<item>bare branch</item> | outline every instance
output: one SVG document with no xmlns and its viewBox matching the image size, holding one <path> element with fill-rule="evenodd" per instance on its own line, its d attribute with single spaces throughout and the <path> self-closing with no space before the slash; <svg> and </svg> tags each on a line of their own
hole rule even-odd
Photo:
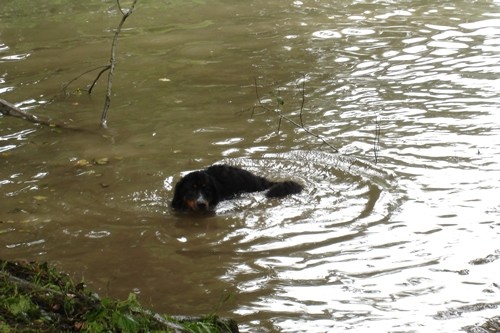
<svg viewBox="0 0 500 333">
<path fill-rule="evenodd" d="M 87 90 L 89 95 L 92 93 L 94 87 L 99 79 L 103 73 L 111 68 L 110 64 L 105 66 L 104 65 L 101 71 L 100 71 L 96 77 Z"/>
<path fill-rule="evenodd" d="M 302 85 L 301 89 L 302 97 L 300 110 L 299 115 L 300 123 L 302 127 L 304 127 L 303 116 L 303 112 L 305 104 L 305 74 L 302 74 L 303 78 L 302 79 Z"/>
<path fill-rule="evenodd" d="M 277 107 L 273 109 L 267 106 L 263 103 L 258 90 L 257 80 L 255 77 L 255 88 L 257 100 L 257 104 L 252 109 L 252 117 L 256 108 L 260 108 L 265 111 L 270 112 L 276 113 L 278 116 L 278 135 L 281 127 L 282 119 L 288 122 L 297 128 L 301 129 L 308 134 L 317 139 L 321 141 L 322 145 L 326 145 L 336 153 L 338 153 L 338 149 L 327 141 L 324 137 L 313 132 L 306 127 L 303 121 L 302 115 L 305 104 L 305 80 L 303 81 L 302 90 L 302 100 L 301 107 L 299 115 L 299 122 L 296 121 L 284 114 L 280 108 L 284 103 L 279 94 L 279 89 L 278 92 Z"/>
<path fill-rule="evenodd" d="M 117 4 L 118 8 L 122 15 L 125 15 L 125 13 L 122 8 L 121 5 L 120 0 L 117 0 Z"/>
<path fill-rule="evenodd" d="M 0 99 L 0 111 L 2 114 L 12 116 L 30 121 L 34 123 L 36 123 L 43 124 L 48 126 L 52 126 L 52 122 L 40 118 L 27 112 L 22 110 L 16 106 L 2 99 Z"/>
<path fill-rule="evenodd" d="M 112 87 L 112 83 L 114 71 L 116 64 L 116 58 L 115 54 L 117 41 L 122 28 L 124 23 L 128 17 L 132 14 L 136 4 L 138 0 L 134 0 L 129 10 L 125 12 L 122 8 L 119 0 L 117 0 L 117 4 L 122 16 L 121 20 L 115 32 L 112 43 L 109 67 L 107 86 L 105 100 L 102 114 L 101 119 L 101 126 L 105 128 L 107 127 L 107 114 L 111 101 Z M 103 72 L 98 75 L 100 76 Z"/>
<path fill-rule="evenodd" d="M 95 68 L 93 68 L 82 73 L 66 83 L 63 87 L 62 89 L 65 96 L 67 96 L 68 95 L 67 90 L 70 85 L 77 80 L 83 76 L 98 69 L 104 68 L 98 75 L 88 90 L 87 90 L 89 94 L 90 94 L 93 88 L 93 87 L 99 78 L 102 73 L 103 72 L 108 69 L 109 69 L 109 65 L 105 65 L 107 66 L 99 66 Z"/>
<path fill-rule="evenodd" d="M 278 136 L 280 133 L 280 131 L 282 120 L 284 116 L 281 114 L 280 113 L 279 118 L 277 132 Z"/>
<path fill-rule="evenodd" d="M 29 113 L 10 103 L 0 98 L 0 113 L 7 116 L 11 116 L 26 120 L 35 123 L 51 127 L 62 128 L 75 129 L 63 123 L 56 122 L 49 119 L 45 119 Z"/>
<path fill-rule="evenodd" d="M 259 107 L 265 110 L 267 109 L 262 103 L 259 93 L 257 81 L 257 79 L 258 78 L 254 77 L 254 81 L 255 91 L 257 99 L 258 103 L 259 101 L 259 106 L 254 106 L 252 109 L 251 117 L 253 117 L 255 109 L 255 108 Z"/>
<path fill-rule="evenodd" d="M 375 134 L 373 151 L 374 151 L 375 164 L 377 164 L 378 160 L 378 153 L 380 149 L 380 139 L 381 131 L 378 116 L 378 114 L 375 119 Z"/>
</svg>

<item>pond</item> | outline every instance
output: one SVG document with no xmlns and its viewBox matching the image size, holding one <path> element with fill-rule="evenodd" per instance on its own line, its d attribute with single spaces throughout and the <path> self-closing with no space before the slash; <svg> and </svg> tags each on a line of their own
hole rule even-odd
<svg viewBox="0 0 500 333">
<path fill-rule="evenodd" d="M 113 32 L 122 17 L 114 1 L 38 1 L 35 5 L 13 0 L 3 0 L 0 6 L 0 97 L 38 116 L 69 123 L 76 130 L 51 128 L 0 115 L 0 258 L 47 261 L 85 282 L 101 295 L 124 298 L 133 291 L 144 305 L 162 313 L 192 315 L 215 312 L 238 320 L 241 332 L 328 332 L 352 329 L 357 332 L 453 332 L 497 315 L 500 302 L 500 200 L 500 8 L 499 1 L 287 1 L 171 0 L 139 1 L 132 15 L 126 21 L 116 46 L 116 63 L 107 130 L 99 127 L 106 86 L 104 74 L 90 97 L 84 90 L 108 62 Z M 220 204 L 212 217 L 173 213 L 170 207 L 174 184 L 186 172 L 203 168 L 215 163 L 234 164 L 271 179 L 294 179 L 305 186 L 303 193 L 278 200 L 267 200 L 262 193 L 248 194 Z"/>
</svg>

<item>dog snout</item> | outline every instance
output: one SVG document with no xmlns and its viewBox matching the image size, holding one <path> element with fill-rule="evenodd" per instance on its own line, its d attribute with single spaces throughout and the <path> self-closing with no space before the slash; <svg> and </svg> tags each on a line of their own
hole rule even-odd
<svg viewBox="0 0 500 333">
<path fill-rule="evenodd" d="M 199 202 L 197 202 L 197 208 L 200 210 L 207 210 L 208 208 L 208 206 L 207 202 L 203 201 Z"/>
<path fill-rule="evenodd" d="M 199 193 L 199 194 L 196 200 L 196 205 L 198 210 L 208 210 L 209 206 L 208 200 L 205 197 L 202 193 Z"/>
<path fill-rule="evenodd" d="M 208 211 L 210 208 L 209 202 L 205 195 L 200 192 L 195 195 L 196 196 L 191 196 L 185 199 L 184 201 L 186 205 L 186 207 L 193 211 Z"/>
</svg>

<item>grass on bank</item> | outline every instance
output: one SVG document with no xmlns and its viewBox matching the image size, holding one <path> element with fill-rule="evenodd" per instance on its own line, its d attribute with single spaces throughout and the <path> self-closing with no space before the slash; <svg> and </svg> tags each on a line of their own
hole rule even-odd
<svg viewBox="0 0 500 333">
<path fill-rule="evenodd" d="M 16 262 L 0 260 L 0 332 L 125 332 L 145 332 L 210 333 L 214 332 L 229 333 L 238 332 L 237 324 L 232 320 L 221 319 L 214 315 L 202 317 L 174 317 L 158 314 L 143 308 L 138 301 L 135 294 L 130 294 L 126 300 L 116 300 L 105 298 L 100 298 L 85 287 L 84 283 L 75 283 L 65 274 L 60 273 L 45 263 L 41 264 L 16 261 Z"/>
</svg>

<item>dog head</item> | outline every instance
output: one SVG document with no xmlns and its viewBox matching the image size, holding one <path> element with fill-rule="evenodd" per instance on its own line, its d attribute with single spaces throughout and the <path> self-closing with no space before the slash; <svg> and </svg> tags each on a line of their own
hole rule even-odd
<svg viewBox="0 0 500 333">
<path fill-rule="evenodd" d="M 177 210 L 194 211 L 206 211 L 213 210 L 219 201 L 216 184 L 212 177 L 203 171 L 196 171 L 190 173 L 185 176 L 176 184 L 174 192 L 174 197 L 172 201 L 172 207 Z"/>
</svg>

